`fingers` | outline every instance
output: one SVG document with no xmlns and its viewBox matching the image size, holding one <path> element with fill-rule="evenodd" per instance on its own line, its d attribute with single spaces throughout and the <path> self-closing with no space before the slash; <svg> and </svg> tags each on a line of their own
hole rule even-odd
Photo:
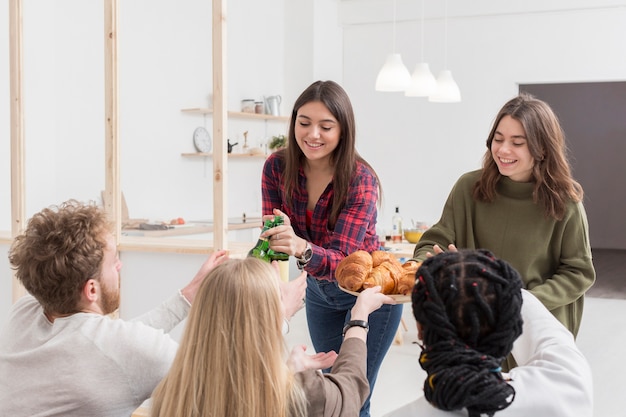
<svg viewBox="0 0 626 417">
<path fill-rule="evenodd" d="M 271 264 L 275 271 L 278 277 L 280 278 L 280 267 L 277 260 L 276 262 L 275 260 L 271 262 Z"/>
<path fill-rule="evenodd" d="M 439 245 L 435 244 L 433 247 L 434 253 L 437 254 L 443 253 L 444 251 Z"/>
<path fill-rule="evenodd" d="M 273 242 L 280 240 L 284 241 L 291 238 L 292 235 L 295 235 L 291 226 L 281 225 L 283 226 L 277 226 L 270 229 L 263 233 L 262 236 Z"/>
<path fill-rule="evenodd" d="M 331 367 L 334 363 L 338 355 L 338 354 L 333 351 L 330 351 L 316 357 L 314 361 L 317 365 L 312 369 L 325 369 Z"/>
<path fill-rule="evenodd" d="M 369 314 L 379 308 L 384 304 L 397 304 L 395 299 L 387 295 L 381 293 L 381 286 L 376 286 L 374 287 L 368 288 L 362 291 L 357 298 L 355 306 L 362 312 Z"/>
<path fill-rule="evenodd" d="M 228 256 L 228 252 L 227 251 L 222 249 L 223 250 L 219 250 L 215 251 L 209 255 L 209 259 L 213 260 L 214 262 L 223 261 Z"/>
<path fill-rule="evenodd" d="M 439 246 L 440 245 L 435 244 L 433 247 L 434 254 L 430 252 L 427 252 L 426 257 L 429 258 L 435 255 L 437 255 L 446 251 Z M 458 248 L 453 244 L 452 243 L 447 246 L 448 251 L 453 252 L 458 252 Z"/>
<path fill-rule="evenodd" d="M 306 280 L 303 280 L 300 276 L 296 279 L 285 283 L 281 281 L 280 286 L 281 294 L 285 311 L 285 315 L 287 319 L 291 318 L 295 313 L 303 308 L 305 304 L 306 286 Z"/>
<path fill-rule="evenodd" d="M 276 215 L 283 217 L 283 220 L 285 225 L 291 225 L 289 217 L 283 212 L 280 210 L 276 208 L 274 209 L 273 210 L 273 214 Z"/>
<path fill-rule="evenodd" d="M 305 286 L 306 286 L 306 284 L 307 272 L 303 271 L 302 271 L 299 276 L 295 279 L 292 281 L 297 281 Z"/>
</svg>

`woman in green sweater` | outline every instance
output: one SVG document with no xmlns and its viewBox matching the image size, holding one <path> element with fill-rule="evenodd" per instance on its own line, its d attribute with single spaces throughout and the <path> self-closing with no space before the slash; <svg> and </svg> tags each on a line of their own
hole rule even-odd
<svg viewBox="0 0 626 417">
<path fill-rule="evenodd" d="M 429 253 L 436 253 L 451 244 L 459 248 L 491 250 L 496 256 L 507 261 L 520 272 L 526 288 L 542 302 L 552 314 L 576 336 L 581 322 L 585 293 L 595 281 L 586 213 L 582 203 L 584 190 L 572 176 L 567 158 L 564 134 L 556 116 L 546 103 L 528 94 L 522 93 L 505 104 L 497 116 L 486 142 L 487 150 L 484 156 L 482 169 L 462 175 L 454 186 L 445 204 L 441 219 L 421 237 L 414 250 L 414 260 L 423 261 Z"/>
</svg>

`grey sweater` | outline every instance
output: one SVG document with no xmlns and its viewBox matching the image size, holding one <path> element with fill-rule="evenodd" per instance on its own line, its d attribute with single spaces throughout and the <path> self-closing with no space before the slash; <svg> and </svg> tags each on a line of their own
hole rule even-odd
<svg viewBox="0 0 626 417">
<path fill-rule="evenodd" d="M 190 305 L 178 294 L 135 322 L 89 313 L 79 313 L 50 322 L 44 314 L 41 306 L 31 295 L 24 296 L 13 305 L 7 326 L 0 334 L 0 416 L 62 416 L 66 417 L 103 416 L 128 416 L 151 395 L 152 391 L 167 372 L 174 358 L 178 345 L 167 333 L 187 316 Z"/>
</svg>

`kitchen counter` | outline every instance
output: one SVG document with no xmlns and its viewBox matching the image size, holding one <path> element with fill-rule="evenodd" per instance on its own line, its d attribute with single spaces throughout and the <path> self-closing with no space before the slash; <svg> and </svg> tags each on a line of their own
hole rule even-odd
<svg viewBox="0 0 626 417">
<path fill-rule="evenodd" d="M 395 256 L 400 259 L 405 258 L 407 260 L 412 257 L 416 244 L 407 242 L 406 240 L 401 243 L 396 243 L 386 242 L 385 247 L 391 253 Z"/>
<path fill-rule="evenodd" d="M 135 228 L 126 228 L 122 229 L 122 236 L 148 237 L 162 237 L 179 236 L 199 234 L 209 233 L 213 233 L 213 223 L 210 219 L 205 221 L 201 220 L 199 221 L 190 221 L 182 225 L 168 225 L 168 229 L 158 230 L 147 230 Z M 257 217 L 253 218 L 244 218 L 238 217 L 228 219 L 228 230 L 238 230 L 260 228 L 262 227 L 261 218 Z"/>
<path fill-rule="evenodd" d="M 118 250 L 123 251 L 150 252 L 161 252 L 191 254 L 209 254 L 221 248 L 214 248 L 214 243 L 212 239 L 196 239 L 172 238 L 131 236 L 122 236 L 119 243 Z M 240 258 L 246 256 L 249 250 L 253 247 L 256 242 L 234 242 L 228 241 L 228 248 L 229 256 L 233 258 Z"/>
</svg>

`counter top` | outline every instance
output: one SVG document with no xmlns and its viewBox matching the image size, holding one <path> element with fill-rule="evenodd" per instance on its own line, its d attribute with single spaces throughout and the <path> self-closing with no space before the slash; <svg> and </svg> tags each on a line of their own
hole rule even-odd
<svg viewBox="0 0 626 417">
<path fill-rule="evenodd" d="M 146 230 L 135 228 L 126 228 L 122 229 L 122 236 L 150 237 L 159 237 L 178 236 L 198 234 L 209 233 L 213 233 L 213 222 L 209 220 L 204 221 L 191 221 L 181 225 L 168 225 L 168 229 L 158 230 Z M 261 228 L 262 224 L 261 218 L 228 218 L 228 230 L 237 230 Z"/>
<path fill-rule="evenodd" d="M 386 242 L 385 247 L 391 253 L 398 258 L 412 258 L 416 244 L 407 242 L 406 240 L 401 243 L 396 243 Z"/>
<path fill-rule="evenodd" d="M 191 254 L 209 254 L 215 251 L 212 240 L 199 240 L 179 238 L 164 239 L 160 237 L 149 236 L 145 237 L 139 236 L 122 236 L 119 243 L 118 248 L 121 251 L 158 252 L 180 253 Z M 228 242 L 228 246 L 229 256 L 233 258 L 240 258 L 246 256 L 249 250 L 253 247 L 256 242 Z"/>
</svg>

